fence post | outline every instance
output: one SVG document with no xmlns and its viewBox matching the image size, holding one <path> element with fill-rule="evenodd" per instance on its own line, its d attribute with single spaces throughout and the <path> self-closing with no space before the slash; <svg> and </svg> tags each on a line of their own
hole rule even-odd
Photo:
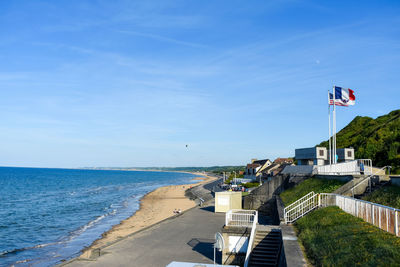
<svg viewBox="0 0 400 267">
<path fill-rule="evenodd" d="M 354 206 L 355 217 L 358 217 L 357 208 L 357 202 L 358 201 L 354 200 L 355 208 Z"/>
<path fill-rule="evenodd" d="M 386 231 L 389 232 L 389 221 L 388 219 L 389 215 L 388 210 L 389 209 L 385 208 L 386 212 Z"/>
<path fill-rule="evenodd" d="M 318 205 L 320 208 L 321 204 L 321 195 L 322 194 L 318 193 Z"/>
<path fill-rule="evenodd" d="M 371 204 L 371 210 L 372 220 L 372 224 L 375 225 L 374 218 L 374 206 L 375 205 Z"/>
<path fill-rule="evenodd" d="M 379 228 L 381 228 L 381 208 L 379 205 L 378 210 L 378 216 L 379 224 Z"/>
</svg>

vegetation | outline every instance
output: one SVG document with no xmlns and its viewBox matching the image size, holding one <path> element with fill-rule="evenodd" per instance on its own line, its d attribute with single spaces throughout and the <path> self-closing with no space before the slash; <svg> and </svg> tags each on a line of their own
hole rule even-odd
<svg viewBox="0 0 400 267">
<path fill-rule="evenodd" d="M 298 232 L 298 238 L 305 248 L 307 256 L 311 263 L 316 266 L 398 266 L 400 262 L 400 238 L 390 234 L 358 218 L 348 214 L 337 207 L 329 207 L 317 210 L 298 220 L 295 225 Z"/>
<path fill-rule="evenodd" d="M 286 206 L 290 204 L 312 191 L 316 193 L 330 193 L 342 186 L 345 182 L 334 180 L 314 178 L 309 178 L 294 187 L 284 191 L 280 195 L 283 202 Z"/>
<path fill-rule="evenodd" d="M 353 147 L 355 150 L 355 154 L 356 158 L 367 158 L 372 159 L 374 165 L 381 167 L 388 165 L 393 167 L 392 171 L 396 173 L 400 173 L 400 110 L 395 110 L 386 115 L 374 119 L 369 117 L 365 117 L 357 116 L 344 128 L 337 134 L 337 146 L 342 148 L 347 147 Z M 319 146 L 329 147 L 328 141 L 324 141 Z"/>
<path fill-rule="evenodd" d="M 231 172 L 229 176 L 225 181 L 225 184 L 230 184 L 235 177 L 235 173 L 233 172 Z M 244 176 L 242 173 L 241 175 L 237 173 L 236 174 L 236 178 L 244 178 Z"/>
<path fill-rule="evenodd" d="M 385 186 L 363 197 L 362 199 L 368 201 L 399 209 L 400 209 L 400 187 L 398 186 L 390 185 L 392 186 Z"/>
<path fill-rule="evenodd" d="M 242 185 L 246 188 L 258 187 L 259 186 L 259 182 L 249 182 Z"/>
</svg>

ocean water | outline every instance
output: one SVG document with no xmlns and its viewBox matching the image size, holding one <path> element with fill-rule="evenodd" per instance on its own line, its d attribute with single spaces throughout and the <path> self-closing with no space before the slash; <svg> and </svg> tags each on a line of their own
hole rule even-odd
<svg viewBox="0 0 400 267">
<path fill-rule="evenodd" d="M 52 266 L 63 261 L 79 255 L 80 251 L 91 243 L 116 224 L 132 215 L 139 207 L 139 200 L 147 193 L 161 186 L 191 183 L 195 176 L 191 174 L 168 172 L 119 171 L 55 169 L 21 168 L 0 167 L 0 266 Z"/>
</svg>

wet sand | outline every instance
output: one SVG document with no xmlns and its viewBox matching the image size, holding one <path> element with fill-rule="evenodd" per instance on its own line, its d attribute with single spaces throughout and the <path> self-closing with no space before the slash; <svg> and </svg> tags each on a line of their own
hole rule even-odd
<svg viewBox="0 0 400 267">
<path fill-rule="evenodd" d="M 102 237 L 94 242 L 91 246 L 84 250 L 82 255 L 78 258 L 85 259 L 91 258 L 92 252 L 97 249 L 107 245 L 136 232 L 170 217 L 175 216 L 174 210 L 181 210 L 182 212 L 196 206 L 195 202 L 185 197 L 185 193 L 186 189 L 215 180 L 217 178 L 206 176 L 200 176 L 193 179 L 200 182 L 195 184 L 179 185 L 174 185 L 161 187 L 147 194 L 141 199 L 140 208 L 135 214 L 114 227 L 108 231 L 102 234 Z"/>
</svg>

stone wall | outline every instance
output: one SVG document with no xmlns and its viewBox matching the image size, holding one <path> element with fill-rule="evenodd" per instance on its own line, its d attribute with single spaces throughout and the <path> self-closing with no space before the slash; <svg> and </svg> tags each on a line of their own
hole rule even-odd
<svg viewBox="0 0 400 267">
<path fill-rule="evenodd" d="M 258 210 L 262 214 L 270 216 L 273 221 L 275 221 L 278 219 L 277 217 L 275 201 L 275 195 L 280 193 L 287 185 L 288 181 L 290 177 L 289 175 L 279 175 L 272 177 L 269 181 L 265 181 L 261 186 L 255 189 L 248 195 L 243 198 L 243 209 Z"/>
</svg>

